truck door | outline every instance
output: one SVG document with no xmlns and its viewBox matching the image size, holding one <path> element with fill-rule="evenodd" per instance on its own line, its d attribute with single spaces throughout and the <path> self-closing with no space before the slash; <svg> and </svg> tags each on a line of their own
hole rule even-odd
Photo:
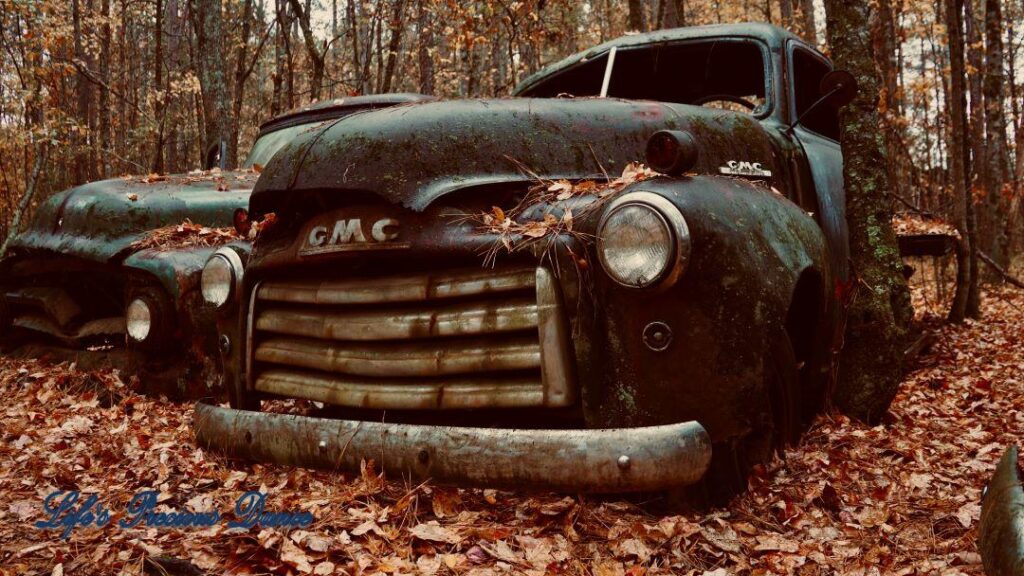
<svg viewBox="0 0 1024 576">
<path fill-rule="evenodd" d="M 827 104 L 819 107 L 803 118 L 794 128 L 794 135 L 803 150 L 817 195 L 820 222 L 828 242 L 832 257 L 833 271 L 837 280 L 845 282 L 849 279 L 849 242 L 846 218 L 842 155 L 839 143 L 839 126 L 837 109 Z M 831 69 L 831 65 L 824 58 L 797 42 L 790 42 L 789 61 L 792 119 L 800 118 L 820 97 L 819 87 L 821 80 Z"/>
</svg>

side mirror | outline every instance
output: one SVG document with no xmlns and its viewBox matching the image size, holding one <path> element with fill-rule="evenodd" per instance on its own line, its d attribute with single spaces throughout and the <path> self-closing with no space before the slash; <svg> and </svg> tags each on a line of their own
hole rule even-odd
<svg viewBox="0 0 1024 576">
<path fill-rule="evenodd" d="M 858 93 L 858 85 L 854 76 L 850 73 L 844 70 L 833 70 L 824 76 L 820 83 L 819 89 L 821 97 L 832 103 L 837 109 L 847 105 L 852 102 Z"/>
<path fill-rule="evenodd" d="M 849 72 L 842 70 L 833 70 L 824 76 L 819 84 L 820 98 L 802 112 L 800 116 L 788 126 L 790 133 L 805 118 L 823 105 L 828 104 L 838 109 L 851 103 L 858 93 L 858 86 L 855 77 Z"/>
</svg>

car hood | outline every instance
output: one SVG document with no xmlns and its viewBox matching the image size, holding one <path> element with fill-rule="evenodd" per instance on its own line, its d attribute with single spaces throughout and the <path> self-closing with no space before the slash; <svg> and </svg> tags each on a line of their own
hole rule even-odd
<svg viewBox="0 0 1024 576">
<path fill-rule="evenodd" d="M 49 251 L 101 261 L 117 260 L 130 252 L 133 243 L 144 238 L 151 230 L 189 220 L 196 224 L 213 227 L 231 227 L 235 209 L 247 206 L 250 193 L 257 178 L 255 172 L 199 172 L 166 176 L 128 177 L 93 182 L 53 195 L 38 207 L 28 228 L 13 239 L 9 247 L 12 252 Z"/>
<path fill-rule="evenodd" d="M 554 99 L 517 98 L 496 100 L 462 100 L 422 103 L 355 114 L 304 134 L 280 150 L 268 164 L 252 195 L 251 210 L 256 215 L 274 212 L 279 216 L 292 213 L 290 203 L 303 201 L 303 192 L 336 194 L 348 191 L 368 192 L 394 203 L 420 212 L 440 197 L 457 190 L 538 179 L 579 179 L 617 176 L 629 162 L 643 161 L 647 138 L 660 129 L 682 129 L 692 133 L 701 151 L 695 173 L 716 173 L 731 160 L 762 164 L 766 169 L 777 163 L 767 132 L 749 115 L 684 105 L 602 98 Z"/>
</svg>

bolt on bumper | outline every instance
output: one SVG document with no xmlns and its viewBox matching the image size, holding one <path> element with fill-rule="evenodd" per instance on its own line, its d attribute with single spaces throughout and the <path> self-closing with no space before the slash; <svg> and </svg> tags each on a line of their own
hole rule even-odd
<svg viewBox="0 0 1024 576">
<path fill-rule="evenodd" d="M 982 509 L 978 531 L 979 547 L 986 574 L 990 576 L 1007 576 L 1024 574 L 1024 492 L 1018 472 L 1018 448 L 1010 445 L 1005 452 L 982 498 Z"/>
<path fill-rule="evenodd" d="M 374 460 L 382 470 L 394 475 L 451 484 L 594 493 L 618 493 L 660 490 L 693 484 L 703 476 L 711 459 L 711 442 L 705 429 L 697 421 L 636 428 L 582 430 L 523 430 L 396 424 L 332 419 L 236 410 L 200 402 L 195 409 L 193 426 L 199 446 L 236 458 L 331 470 L 358 471 L 362 460 Z"/>
</svg>

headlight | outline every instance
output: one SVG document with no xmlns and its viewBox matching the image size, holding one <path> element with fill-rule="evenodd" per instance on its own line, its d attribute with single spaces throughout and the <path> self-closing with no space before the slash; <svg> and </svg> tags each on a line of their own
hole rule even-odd
<svg viewBox="0 0 1024 576">
<path fill-rule="evenodd" d="M 676 207 L 662 196 L 648 192 L 635 192 L 621 196 L 608 207 L 598 227 L 598 254 L 604 269 L 613 280 L 622 285 L 635 288 L 664 287 L 671 285 L 683 270 L 689 255 L 689 232 L 685 221 Z"/>
<path fill-rule="evenodd" d="M 133 340 L 140 343 L 146 340 L 152 333 L 154 312 L 148 302 L 142 298 L 135 298 L 128 305 L 126 311 L 126 327 L 129 337 Z"/>
<path fill-rule="evenodd" d="M 240 281 L 243 273 L 243 264 L 238 254 L 230 248 L 225 247 L 219 250 L 209 258 L 202 272 L 201 279 L 201 291 L 204 299 L 207 303 L 217 307 L 221 307 L 230 301 L 236 287 Z"/>
</svg>

